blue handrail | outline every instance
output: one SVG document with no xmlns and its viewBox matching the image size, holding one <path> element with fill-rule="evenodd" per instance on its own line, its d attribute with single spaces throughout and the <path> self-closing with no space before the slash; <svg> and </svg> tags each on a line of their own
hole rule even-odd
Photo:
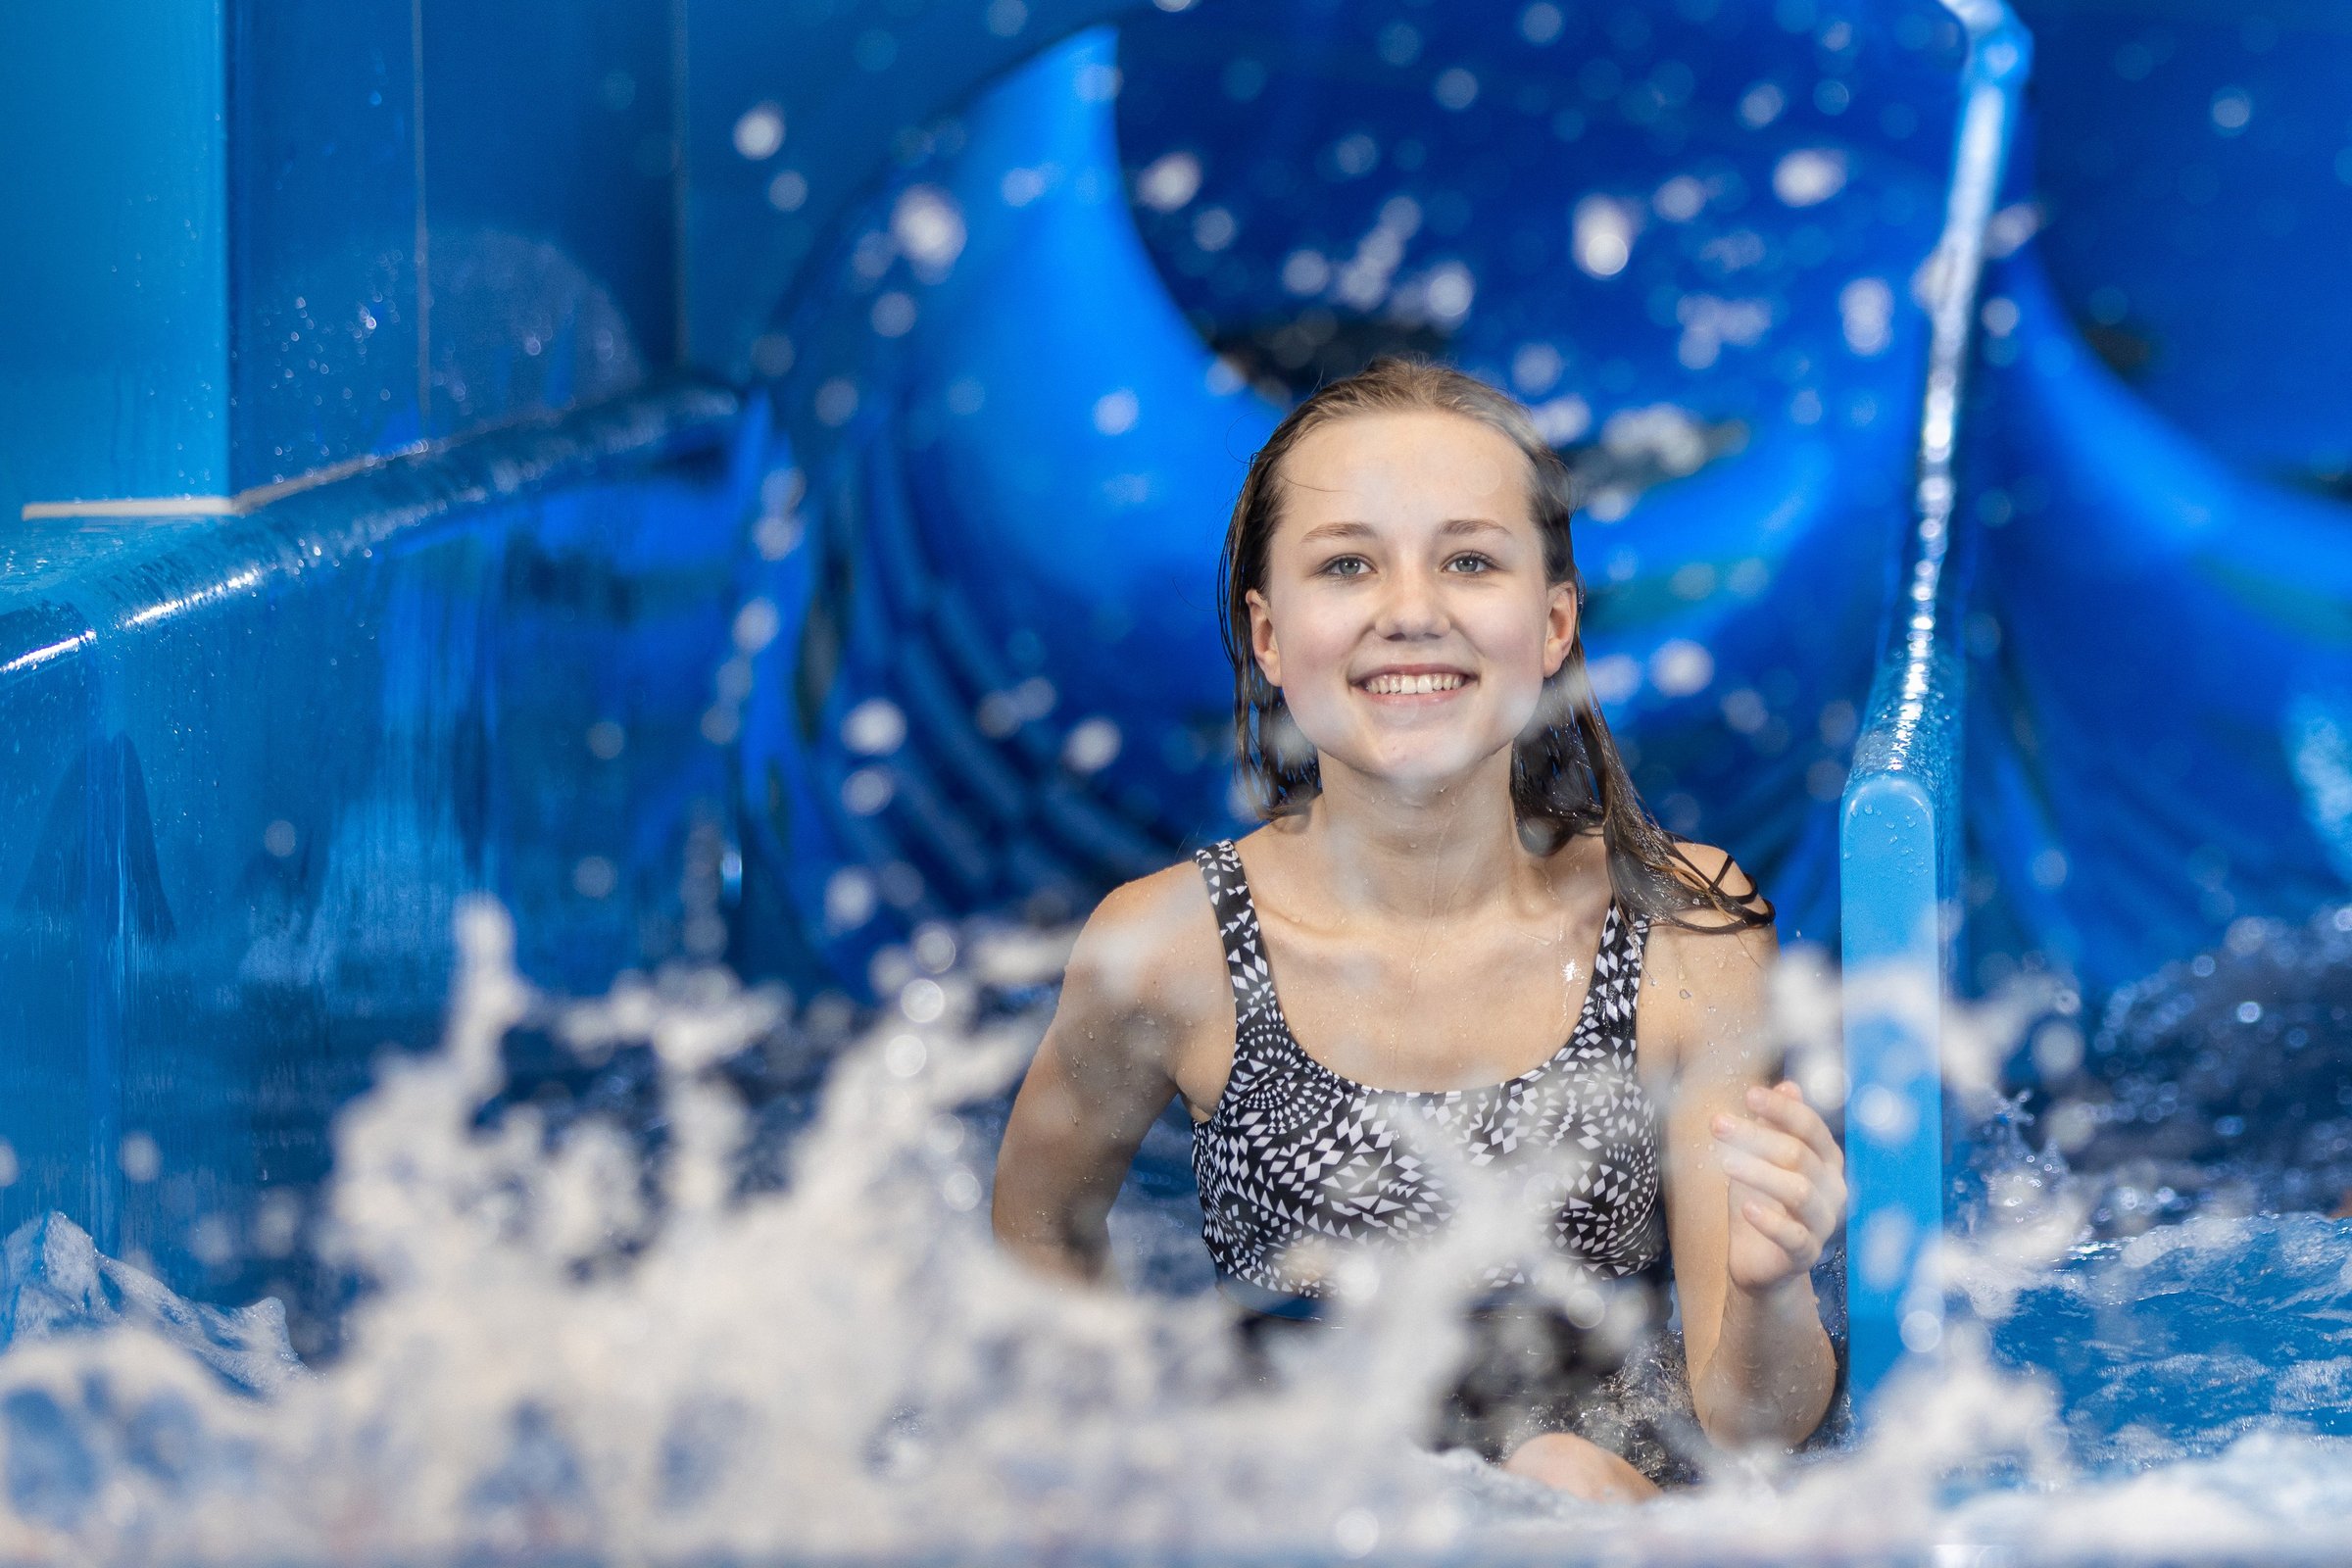
<svg viewBox="0 0 2352 1568">
<path fill-rule="evenodd" d="M 1862 1400 L 1906 1353 L 1931 1353 L 1942 1341 L 1942 1293 L 1932 1245 L 1944 1223 L 1940 1039 L 1962 825 L 1959 796 L 1963 665 L 1957 650 L 1959 578 L 1952 553 L 1956 491 L 1954 461 L 1964 378 L 1988 224 L 2000 190 L 2031 59 L 2031 37 L 2002 0 L 1947 0 L 1970 35 L 1944 230 L 1926 276 L 1932 338 L 1922 411 L 1913 520 L 1886 643 L 1874 681 L 1840 810 L 1841 943 L 1847 1080 L 1849 1380 L 1854 1396 Z"/>
</svg>

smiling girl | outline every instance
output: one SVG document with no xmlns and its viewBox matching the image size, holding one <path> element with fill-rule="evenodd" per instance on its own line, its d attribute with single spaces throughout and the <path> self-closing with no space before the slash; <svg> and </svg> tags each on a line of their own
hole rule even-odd
<svg viewBox="0 0 2352 1568">
<path fill-rule="evenodd" d="M 1241 762 L 1265 825 L 1109 894 L 1078 937 L 1057 1008 L 1012 1109 L 999 1162 L 993 1219 L 1003 1244 L 1040 1268 L 1093 1282 L 1107 1275 L 1107 1211 L 1146 1131 L 1174 1096 L 1190 1110 L 1206 1243 L 1223 1288 L 1260 1335 L 1319 1315 L 1350 1254 L 1399 1264 L 1457 1226 L 1467 1204 L 1518 1204 L 1542 1254 L 1500 1252 L 1480 1262 L 1471 1357 L 1431 1440 L 1475 1447 L 1508 1469 L 1593 1499 L 1647 1497 L 1657 1486 L 1619 1454 L 1572 1432 L 1643 1325 L 1662 1326 L 1668 1284 L 1678 1304 L 1691 1405 L 1705 1434 L 1723 1446 L 1794 1446 L 1823 1419 L 1836 1372 L 1808 1274 L 1843 1210 L 1842 1157 L 1827 1126 L 1778 1068 L 1767 1010 L 1773 909 L 1724 852 L 1667 836 L 1640 803 L 1585 675 L 1569 473 L 1515 401 L 1458 370 L 1393 358 L 1325 387 L 1289 414 L 1251 463 L 1221 564 Z M 1557 1310 L 1562 1263 L 1584 1294 Z"/>
</svg>

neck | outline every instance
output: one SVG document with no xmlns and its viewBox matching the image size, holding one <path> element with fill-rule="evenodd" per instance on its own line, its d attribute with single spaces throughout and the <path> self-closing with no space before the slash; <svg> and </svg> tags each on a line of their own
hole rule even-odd
<svg viewBox="0 0 2352 1568">
<path fill-rule="evenodd" d="M 1300 839 L 1340 907 L 1391 919 L 1443 921 L 1524 896 L 1546 882 L 1538 860 L 1520 841 L 1509 788 L 1511 753 L 1506 749 L 1483 760 L 1468 775 L 1441 784 L 1402 786 L 1364 775 L 1325 758 L 1321 791 L 1308 807 Z"/>
</svg>

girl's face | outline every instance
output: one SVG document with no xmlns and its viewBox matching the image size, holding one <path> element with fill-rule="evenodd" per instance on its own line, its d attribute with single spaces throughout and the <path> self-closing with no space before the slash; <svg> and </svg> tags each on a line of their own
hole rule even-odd
<svg viewBox="0 0 2352 1568">
<path fill-rule="evenodd" d="M 1574 590 L 1546 582 L 1542 542 L 1531 511 L 1529 461 L 1506 436 L 1476 419 L 1438 411 L 1347 416 L 1301 437 L 1280 466 L 1281 506 L 1262 587 L 1248 593 L 1253 652 L 1267 680 L 1281 689 L 1294 722 L 1321 756 L 1327 784 L 1335 760 L 1365 775 L 1419 791 L 1451 784 L 1517 740 L 1536 710 L 1543 681 L 1561 666 L 1577 627 Z"/>
</svg>

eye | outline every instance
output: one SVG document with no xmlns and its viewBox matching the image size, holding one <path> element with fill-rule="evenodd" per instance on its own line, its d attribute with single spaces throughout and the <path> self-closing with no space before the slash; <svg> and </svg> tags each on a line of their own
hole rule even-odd
<svg viewBox="0 0 2352 1568">
<path fill-rule="evenodd" d="M 1464 568 L 1460 574 L 1474 575 L 1483 574 L 1494 568 L 1494 564 L 1492 559 L 1478 553 L 1464 553 L 1446 562 L 1446 569 Z"/>
<path fill-rule="evenodd" d="M 1370 570 L 1370 564 L 1361 556 L 1341 556 L 1324 564 L 1320 569 L 1320 574 L 1342 577 L 1351 577 L 1361 575 Z"/>
</svg>

